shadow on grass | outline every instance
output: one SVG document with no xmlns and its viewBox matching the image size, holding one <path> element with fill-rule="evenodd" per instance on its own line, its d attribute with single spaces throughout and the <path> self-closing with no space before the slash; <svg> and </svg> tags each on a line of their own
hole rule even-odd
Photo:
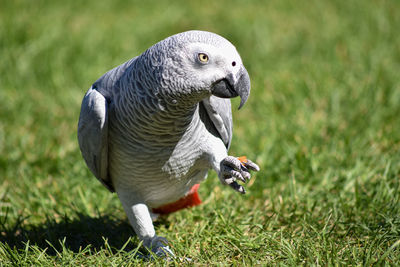
<svg viewBox="0 0 400 267">
<path fill-rule="evenodd" d="M 0 225 L 0 242 L 8 244 L 11 248 L 24 249 L 28 240 L 30 245 L 35 245 L 42 249 L 47 249 L 46 253 L 50 255 L 55 255 L 58 251 L 62 251 L 63 243 L 65 247 L 74 252 L 78 252 L 88 246 L 98 251 L 105 248 L 105 239 L 113 251 L 120 250 L 132 236 L 133 237 L 123 250 L 130 251 L 136 248 L 139 243 L 139 241 L 127 220 L 122 220 L 108 215 L 104 215 L 94 218 L 84 214 L 78 213 L 77 218 L 72 220 L 65 218 L 60 222 L 57 222 L 53 219 L 49 219 L 41 225 L 32 225 L 21 223 L 21 220 L 11 227 L 5 228 L 4 225 Z"/>
</svg>

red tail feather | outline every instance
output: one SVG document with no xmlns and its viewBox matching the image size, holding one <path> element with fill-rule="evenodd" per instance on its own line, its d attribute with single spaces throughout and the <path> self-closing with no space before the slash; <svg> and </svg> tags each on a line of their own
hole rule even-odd
<svg viewBox="0 0 400 267">
<path fill-rule="evenodd" d="M 199 184 L 195 184 L 190 190 L 188 194 L 184 197 L 173 203 L 170 203 L 160 207 L 151 209 L 153 212 L 159 214 L 167 214 L 172 213 L 181 209 L 192 207 L 201 204 L 201 200 L 198 193 Z"/>
</svg>

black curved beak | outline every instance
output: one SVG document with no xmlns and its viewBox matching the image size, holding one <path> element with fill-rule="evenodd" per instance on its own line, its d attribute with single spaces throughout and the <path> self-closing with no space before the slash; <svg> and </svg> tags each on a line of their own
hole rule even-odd
<svg viewBox="0 0 400 267">
<path fill-rule="evenodd" d="M 214 83 L 212 87 L 212 94 L 218 97 L 225 98 L 233 98 L 240 95 L 241 101 L 239 107 L 239 109 L 244 105 L 248 98 L 250 93 L 250 80 L 249 75 L 246 69 L 242 66 L 239 71 L 235 77 L 231 74 L 224 78 Z"/>
</svg>

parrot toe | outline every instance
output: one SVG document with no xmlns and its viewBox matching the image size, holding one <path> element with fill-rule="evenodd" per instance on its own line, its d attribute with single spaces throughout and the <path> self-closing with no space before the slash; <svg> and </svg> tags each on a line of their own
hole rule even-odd
<svg viewBox="0 0 400 267">
<path fill-rule="evenodd" d="M 151 240 L 151 244 L 146 246 L 151 252 L 147 257 L 148 260 L 153 260 L 154 258 L 155 257 L 168 259 L 175 258 L 175 254 L 173 253 L 171 249 L 168 245 L 168 242 L 166 238 L 158 236 L 156 236 Z"/>
<path fill-rule="evenodd" d="M 175 258 L 175 256 L 173 252 L 172 251 L 169 246 L 160 246 L 154 251 L 153 249 L 155 256 L 162 258 Z"/>
</svg>

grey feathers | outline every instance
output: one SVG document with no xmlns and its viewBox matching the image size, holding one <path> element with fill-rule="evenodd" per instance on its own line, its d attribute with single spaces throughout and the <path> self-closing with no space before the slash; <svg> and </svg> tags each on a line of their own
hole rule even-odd
<svg viewBox="0 0 400 267">
<path fill-rule="evenodd" d="M 232 115 L 230 111 L 231 109 L 231 103 L 229 99 L 223 99 L 212 96 L 209 98 L 207 98 L 200 102 L 200 115 L 206 126 L 209 131 L 213 134 L 221 138 L 228 150 L 229 149 L 232 137 L 233 127 L 232 119 Z"/>
<path fill-rule="evenodd" d="M 92 172 L 109 190 L 113 191 L 112 185 L 108 175 L 108 130 L 108 109 L 106 100 L 103 95 L 98 92 L 94 89 L 90 88 L 86 94 L 82 102 L 80 119 L 78 125 L 78 139 L 82 154 L 89 168 Z"/>
<path fill-rule="evenodd" d="M 111 191 L 121 188 L 129 188 L 134 191 L 149 203 L 159 203 L 178 197 L 170 193 L 161 200 L 155 191 L 160 190 L 175 192 L 182 195 L 195 183 L 203 179 L 209 168 L 219 168 L 217 162 L 221 156 L 226 154 L 232 140 L 232 121 L 231 106 L 229 98 L 238 96 L 247 98 L 250 88 L 248 75 L 235 48 L 230 42 L 218 35 L 209 32 L 191 31 L 169 37 L 152 46 L 142 54 L 109 71 L 94 83 L 83 99 L 78 128 L 78 138 L 83 157 L 93 174 Z M 199 59 L 199 54 L 206 55 L 207 61 L 202 63 Z M 212 95 L 218 91 L 218 97 Z M 171 190 L 172 184 L 177 189 Z"/>
</svg>

